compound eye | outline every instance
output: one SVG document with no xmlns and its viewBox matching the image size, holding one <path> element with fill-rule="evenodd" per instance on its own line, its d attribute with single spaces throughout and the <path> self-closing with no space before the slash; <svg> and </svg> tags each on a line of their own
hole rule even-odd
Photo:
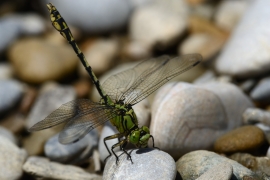
<svg viewBox="0 0 270 180">
<path fill-rule="evenodd" d="M 139 131 L 135 131 L 130 135 L 129 140 L 131 143 L 136 144 L 139 142 L 140 136 L 140 132 Z"/>
</svg>

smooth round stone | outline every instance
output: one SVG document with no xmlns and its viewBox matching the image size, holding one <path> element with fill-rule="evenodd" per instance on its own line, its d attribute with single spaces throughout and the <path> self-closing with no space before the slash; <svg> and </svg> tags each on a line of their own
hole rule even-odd
<svg viewBox="0 0 270 180">
<path fill-rule="evenodd" d="M 256 157 L 246 153 L 236 153 L 228 157 L 233 160 L 234 160 L 248 168 L 254 172 L 262 172 L 269 176 L 270 176 L 270 161 L 269 157 Z"/>
<path fill-rule="evenodd" d="M 215 55 L 221 50 L 225 42 L 225 38 L 220 37 L 212 35 L 208 33 L 195 33 L 197 34 L 192 34 L 186 39 L 185 39 L 183 43 L 181 43 L 178 49 L 179 54 L 185 54 L 198 53 L 202 55 L 205 61 L 212 58 Z M 211 44 L 211 46 L 208 45 Z"/>
<path fill-rule="evenodd" d="M 51 162 L 47 159 L 42 157 L 34 156 L 30 156 L 24 164 L 23 166 L 23 170 L 27 173 L 37 178 L 47 179 L 68 180 L 100 180 L 103 178 L 100 176 L 95 174 L 91 174 L 87 172 L 86 172 L 81 168 L 76 166 L 70 165 L 64 165 L 59 163 L 53 162 Z"/>
<path fill-rule="evenodd" d="M 266 141 L 264 134 L 264 132 L 259 128 L 258 127 L 249 125 L 250 126 L 244 126 L 233 130 L 225 134 L 217 139 L 214 146 L 215 151 L 222 153 L 244 152 L 250 151 L 252 150 L 259 149 Z"/>
<path fill-rule="evenodd" d="M 0 23 L 0 32 L 1 36 L 0 47 L 0 53 L 4 51 L 12 42 L 14 42 L 19 35 L 20 33 L 20 24 L 18 20 L 13 18 L 12 16 L 4 16 L 6 17 L 2 17 Z"/>
<path fill-rule="evenodd" d="M 6 63 L 0 62 L 0 80 L 11 79 L 13 75 L 13 70 L 12 66 L 8 63 Z"/>
<path fill-rule="evenodd" d="M 268 8 L 270 5 L 270 0 L 256 0 L 251 3 L 249 8 L 243 16 L 241 20 L 238 24 L 231 36 L 222 52 L 217 59 L 215 66 L 216 70 L 221 74 L 228 74 L 232 76 L 241 77 L 252 77 L 263 74 L 269 72 L 270 68 L 269 64 L 270 62 L 270 51 L 266 47 L 270 46 L 270 27 L 269 20 L 270 12 Z"/>
<path fill-rule="evenodd" d="M 91 66 L 93 70 L 96 74 L 100 74 L 105 72 L 106 71 L 111 67 L 118 52 L 118 41 L 115 39 L 99 39 L 92 42 L 91 42 L 86 45 L 87 47 L 83 49 L 84 54 L 87 61 Z M 80 69 L 80 73 L 85 76 L 89 77 L 89 75 L 81 63 L 79 67 Z"/>
<path fill-rule="evenodd" d="M 45 151 L 45 154 L 50 160 L 59 162 L 64 163 L 79 163 L 84 161 L 90 157 L 92 153 L 93 148 L 98 145 L 98 135 L 96 130 L 91 130 L 88 134 L 78 141 L 74 143 L 70 144 L 61 144 L 58 140 L 59 133 L 49 139 L 46 143 L 44 147 Z"/>
<path fill-rule="evenodd" d="M 235 26 L 236 26 L 248 7 L 251 1 L 247 0 L 248 1 L 221 1 L 217 8 L 216 13 L 214 17 L 215 23 L 221 28 L 230 32 L 231 31 L 233 30 Z"/>
<path fill-rule="evenodd" d="M 110 124 L 112 123 L 108 122 L 107 122 L 103 128 L 101 132 L 101 134 L 99 140 L 98 148 L 99 152 L 100 160 L 105 163 L 105 159 L 109 156 L 109 154 L 104 144 L 104 138 L 115 134 L 119 133 L 115 127 Z M 117 139 L 113 139 L 106 141 L 106 143 L 110 151 L 111 151 L 111 147 L 115 144 L 118 143 L 118 139 L 116 138 Z M 120 150 L 121 149 L 118 147 L 113 150 L 116 152 Z"/>
<path fill-rule="evenodd" d="M 270 77 L 265 77 L 267 78 L 263 78 L 255 87 L 251 92 L 250 95 L 253 100 L 258 102 L 265 103 L 269 103 L 270 101 Z"/>
<path fill-rule="evenodd" d="M 130 180 L 135 180 L 142 179 L 146 180 L 159 179 L 174 180 L 176 176 L 176 171 L 175 162 L 172 157 L 168 154 L 162 151 L 155 149 L 135 149 L 131 151 L 131 156 L 133 163 L 128 159 L 126 154 L 122 154 L 122 152 L 118 152 L 117 155 L 120 155 L 118 163 L 116 165 L 116 158 L 113 156 L 109 158 L 105 166 L 103 174 L 103 180 L 109 180 L 111 179 L 120 180 L 128 178 Z"/>
<path fill-rule="evenodd" d="M 7 180 L 18 179 L 22 176 L 23 172 L 22 167 L 27 155 L 26 151 L 23 149 L 18 148 L 15 144 L 6 138 L 0 135 L 0 162 L 1 166 L 0 171 L 0 179 L 3 180 Z"/>
<path fill-rule="evenodd" d="M 126 24 L 130 15 L 132 9 L 131 5 L 128 1 L 122 0 L 101 0 L 97 1 L 93 0 L 80 0 L 79 3 L 75 1 L 71 0 L 67 0 L 64 2 L 60 0 L 46 0 L 46 3 L 52 3 L 56 7 L 67 22 L 69 24 L 77 27 L 88 33 L 99 33 L 110 32 L 110 31 L 122 29 Z M 42 1 L 43 5 L 45 3 Z"/>
<path fill-rule="evenodd" d="M 223 162 L 222 163 L 215 165 L 208 170 L 198 178 L 195 180 L 214 180 L 218 179 L 223 180 L 231 180 L 231 178 L 233 171 L 232 167 L 229 163 Z"/>
<path fill-rule="evenodd" d="M 184 1 L 166 1 L 166 3 L 158 2 L 160 3 L 153 4 L 136 9 L 132 15 L 129 28 L 130 30 L 130 36 L 133 41 L 140 43 L 144 47 L 152 48 L 156 45 L 161 47 L 159 48 L 165 48 L 175 42 L 175 39 L 182 35 L 187 25 L 187 10 L 186 5 Z"/>
<path fill-rule="evenodd" d="M 252 171 L 237 162 L 227 158 L 219 155 L 213 152 L 202 150 L 197 150 L 199 151 L 194 151 L 187 154 L 180 158 L 176 163 L 177 170 L 180 174 L 182 178 L 183 179 L 187 180 L 191 180 L 201 177 L 199 176 L 204 176 L 204 173 L 210 173 L 207 171 L 214 171 L 210 169 L 212 168 L 216 168 L 222 175 L 222 171 L 226 171 L 229 173 L 231 172 L 227 169 L 225 170 L 221 167 L 225 166 L 229 169 L 228 164 L 232 166 L 233 171 L 232 178 L 236 179 L 237 180 L 242 180 L 244 176 L 248 176 L 253 178 L 253 180 L 260 180 L 259 176 Z M 221 179 L 220 177 L 216 177 L 216 179 Z M 220 165 L 220 168 L 216 167 Z"/>
<path fill-rule="evenodd" d="M 155 145 L 161 149 L 167 152 L 176 159 L 188 152 L 199 149 L 211 149 L 218 137 L 231 130 L 242 125 L 242 114 L 245 109 L 253 106 L 251 102 L 246 95 L 233 84 L 213 82 L 198 86 L 186 83 L 181 83 L 173 82 L 165 85 L 157 93 L 152 106 L 152 116 L 150 128 L 150 132 L 155 139 Z"/>
<path fill-rule="evenodd" d="M 16 138 L 12 132 L 5 128 L 1 126 L 0 127 L 0 136 L 2 136 L 8 139 L 8 140 L 16 145 L 18 143 Z"/>
<path fill-rule="evenodd" d="M 71 86 L 65 86 L 59 85 L 55 83 L 47 83 L 42 86 L 38 96 L 27 118 L 27 128 L 31 127 L 38 122 L 44 119 L 51 113 L 58 108 L 63 104 L 75 99 L 76 96 L 74 88 Z"/>
<path fill-rule="evenodd" d="M 245 110 L 243 114 L 243 119 L 246 124 L 258 123 L 262 123 L 268 126 L 270 126 L 270 112 L 262 109 L 256 108 L 249 108 Z"/>
<path fill-rule="evenodd" d="M 207 71 L 193 82 L 193 83 L 197 85 L 202 84 L 208 83 L 216 80 L 217 77 L 216 76 L 214 72 L 210 70 L 207 70 Z"/>
<path fill-rule="evenodd" d="M 13 66 L 14 70 L 18 77 L 24 81 L 31 83 L 42 83 L 46 81 L 53 80 L 59 80 L 66 76 L 74 71 L 77 65 L 78 61 L 76 55 L 70 48 L 68 45 L 56 44 L 50 42 L 41 38 L 32 37 L 20 40 L 19 40 L 13 44 L 10 48 L 8 52 L 8 56 Z"/>
<path fill-rule="evenodd" d="M 22 96 L 24 92 L 24 88 L 23 88 L 22 84 L 15 80 L 0 80 L 0 97 L 1 101 L 0 106 L 0 114 L 3 113 L 11 108 L 16 105 L 17 101 L 18 102 Z"/>
</svg>

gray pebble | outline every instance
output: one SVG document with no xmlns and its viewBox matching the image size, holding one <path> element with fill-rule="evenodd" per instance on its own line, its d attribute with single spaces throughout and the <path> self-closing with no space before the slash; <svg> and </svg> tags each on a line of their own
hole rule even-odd
<svg viewBox="0 0 270 180">
<path fill-rule="evenodd" d="M 8 139 L 8 140 L 16 145 L 17 145 L 18 142 L 16 138 L 13 133 L 9 130 L 1 126 L 0 127 L 0 136 L 2 136 Z"/>
<path fill-rule="evenodd" d="M 22 96 L 24 90 L 22 84 L 17 81 L 13 80 L 0 80 L 0 102 L 1 100 L 0 107 L 0 114 L 7 110 L 8 110 L 14 106 Z"/>
<path fill-rule="evenodd" d="M 227 158 L 219 155 L 213 152 L 202 150 L 197 150 L 199 151 L 194 151 L 187 154 L 180 158 L 176 163 L 177 169 L 183 179 L 188 180 L 193 180 L 200 177 L 202 175 L 213 168 L 217 168 L 217 170 L 222 174 L 221 172 L 225 169 L 222 169 L 222 164 L 229 164 L 231 165 L 233 170 L 232 179 L 238 180 L 242 180 L 244 176 L 248 176 L 253 178 L 253 180 L 260 180 L 259 176 L 247 168 L 233 160 Z M 220 168 L 219 168 L 215 166 L 221 165 Z M 215 178 L 220 180 L 220 177 Z"/>
<path fill-rule="evenodd" d="M 24 163 L 27 156 L 26 150 L 18 148 L 16 145 L 6 138 L 0 135 L 0 162 L 1 166 L 0 171 L 0 179 L 3 180 L 14 180 L 18 179 L 22 176 L 23 172 L 22 168 L 23 164 Z"/>
<path fill-rule="evenodd" d="M 0 66 L 0 80 L 9 79 L 11 79 L 13 75 L 13 70 L 12 66 L 8 63 L 2 63 L 1 61 Z"/>
<path fill-rule="evenodd" d="M 93 130 L 88 133 L 88 134 L 78 141 L 74 143 L 70 144 L 61 144 L 58 140 L 59 133 L 49 139 L 46 143 L 44 148 L 45 150 L 45 155 L 51 160 L 63 163 L 71 163 L 73 164 L 82 162 L 89 158 L 92 153 L 93 147 L 97 146 L 98 138 L 97 130 Z"/>
<path fill-rule="evenodd" d="M 232 170 L 233 170 L 232 166 L 228 163 L 224 162 L 218 164 L 213 166 L 213 167 L 208 170 L 198 178 L 195 180 L 218 180 L 216 179 L 223 180 L 230 180 L 233 172 Z"/>
<path fill-rule="evenodd" d="M 266 125 L 270 126 L 270 112 L 268 111 L 263 110 L 258 108 L 248 108 L 244 111 L 243 116 L 244 123 L 248 124 L 257 123 L 262 123 Z"/>
<path fill-rule="evenodd" d="M 116 160 L 114 156 L 108 159 L 107 163 L 106 163 L 103 175 L 103 180 L 112 180 L 110 179 L 119 180 L 125 179 L 134 180 L 142 179 L 145 180 L 151 180 L 155 179 L 156 180 L 160 179 L 165 180 L 174 180 L 176 176 L 176 171 L 175 162 L 173 158 L 168 154 L 160 150 L 154 149 L 135 149 L 131 151 L 131 156 L 133 163 L 133 165 L 129 159 L 127 159 L 127 154 L 123 154 L 119 157 L 119 161 L 116 165 Z M 117 154 L 119 155 L 123 152 L 119 152 Z"/>
<path fill-rule="evenodd" d="M 102 33 L 114 30 L 118 30 L 122 28 L 126 25 L 132 9 L 131 5 L 128 1 L 122 0 L 98 0 L 100 1 L 92 0 L 80 0 L 80 4 L 76 1 L 71 0 L 67 0 L 64 2 L 60 0 L 46 0 L 46 4 L 50 2 L 57 8 L 68 24 L 73 25 L 78 27 L 84 31 L 90 33 Z"/>
<path fill-rule="evenodd" d="M 35 124 L 36 123 L 44 119 L 51 113 L 65 103 L 75 99 L 75 91 L 73 87 L 69 86 L 63 86 L 53 83 L 46 83 L 41 89 L 39 94 L 28 116 L 27 121 L 27 128 L 29 128 Z"/>
<path fill-rule="evenodd" d="M 264 103 L 264 102 L 269 103 L 270 101 L 270 77 L 269 77 L 262 79 L 255 87 L 251 92 L 250 95 L 253 100 L 256 101 Z"/>
<path fill-rule="evenodd" d="M 156 95 L 152 108 L 152 118 L 150 128 L 150 132 L 155 139 L 155 145 L 161 149 L 167 152 L 176 159 L 180 157 L 184 154 L 193 150 L 202 149 L 211 149 L 216 139 L 225 133 L 233 129 L 242 125 L 242 114 L 246 108 L 254 106 L 252 103 L 234 84 L 213 82 L 197 86 L 186 83 L 169 83 L 161 88 Z"/>
<path fill-rule="evenodd" d="M 232 76 L 243 77 L 251 77 L 259 75 L 268 72 L 270 68 L 269 64 L 270 62 L 270 51 L 266 47 L 270 46 L 270 27 L 269 20 L 270 12 L 268 8 L 270 5 L 270 0 L 256 0 L 251 3 L 249 8 L 243 16 L 241 20 L 238 24 L 233 33 L 219 57 L 217 59 L 215 66 L 218 72 L 222 74 L 228 74 Z"/>
<path fill-rule="evenodd" d="M 102 178 L 101 176 L 89 173 L 84 171 L 82 168 L 71 165 L 64 165 L 59 163 L 51 162 L 48 159 L 40 157 L 34 156 L 30 156 L 27 160 L 23 166 L 23 170 L 27 173 L 33 175 L 34 177 L 38 177 L 43 179 L 47 179 L 68 180 L 101 180 Z"/>
</svg>

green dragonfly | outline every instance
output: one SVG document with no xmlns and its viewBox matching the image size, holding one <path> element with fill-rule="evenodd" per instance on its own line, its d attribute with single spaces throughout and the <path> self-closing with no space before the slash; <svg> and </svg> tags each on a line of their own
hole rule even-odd
<svg viewBox="0 0 270 180">
<path fill-rule="evenodd" d="M 64 127 L 59 136 L 59 142 L 63 144 L 67 144 L 75 142 L 83 138 L 90 131 L 109 120 L 117 129 L 119 133 L 107 137 L 103 140 L 105 145 L 110 157 L 112 152 L 116 158 L 116 162 L 118 162 L 118 157 L 114 150 L 118 146 L 126 154 L 132 162 L 131 156 L 125 150 L 127 143 L 131 143 L 139 148 L 143 148 L 147 147 L 149 139 L 152 139 L 153 146 L 155 149 L 154 138 L 150 133 L 149 128 L 145 126 L 139 128 L 137 118 L 132 106 L 138 103 L 147 97 L 156 90 L 174 77 L 190 69 L 198 64 L 202 59 L 201 54 L 194 54 L 184 55 L 180 57 L 171 58 L 168 56 L 163 56 L 143 61 L 133 68 L 119 73 L 112 76 L 107 79 L 102 86 L 86 60 L 84 55 L 79 48 L 74 39 L 68 26 L 56 8 L 50 2 L 47 6 L 50 13 L 50 18 L 54 27 L 70 44 L 73 48 L 81 62 L 90 76 L 101 98 L 100 102 L 93 102 L 88 99 L 77 99 L 64 104 L 54 111 L 43 120 L 32 126 L 28 131 L 37 131 L 45 129 L 64 123 Z M 113 145 L 110 151 L 106 143 L 107 140 L 115 139 L 118 138 L 119 142 Z"/>
</svg>

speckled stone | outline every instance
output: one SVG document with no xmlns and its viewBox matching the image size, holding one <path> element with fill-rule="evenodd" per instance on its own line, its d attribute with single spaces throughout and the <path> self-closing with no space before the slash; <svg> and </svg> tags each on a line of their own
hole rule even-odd
<svg viewBox="0 0 270 180">
<path fill-rule="evenodd" d="M 252 180 L 261 180 L 261 178 L 256 174 L 252 171 L 238 163 L 237 162 L 227 158 L 219 155 L 213 152 L 202 150 L 197 150 L 199 151 L 194 151 L 187 154 L 183 156 L 176 162 L 177 170 L 180 174 L 182 178 L 182 179 L 189 180 L 193 180 L 200 177 L 201 175 L 202 177 L 204 173 L 209 173 L 206 171 L 211 171 L 211 168 L 217 168 L 219 172 L 224 170 L 225 169 L 221 169 L 223 163 L 231 165 L 233 170 L 232 178 L 236 180 L 242 180 L 244 176 L 248 176 L 252 178 L 254 179 Z M 220 163 L 221 167 L 219 168 L 217 167 Z M 216 177 L 216 179 L 220 179 L 220 177 Z"/>
<path fill-rule="evenodd" d="M 254 88 L 251 92 L 250 95 L 253 100 L 258 102 L 265 103 L 269 103 L 270 101 L 270 77 L 266 77 L 261 80 L 260 81 Z"/>
<path fill-rule="evenodd" d="M 0 171 L 0 179 L 3 180 L 13 180 L 18 179 L 22 176 L 23 172 L 22 167 L 27 155 L 26 151 L 23 149 L 18 148 L 15 144 L 6 138 L 0 135 L 0 162 L 1 166 Z"/>
<path fill-rule="evenodd" d="M 59 163 L 51 162 L 47 159 L 42 157 L 34 156 L 30 156 L 24 164 L 23 166 L 23 170 L 27 173 L 37 178 L 47 179 L 68 180 L 100 180 L 103 178 L 100 176 L 95 174 L 91 174 L 87 172 L 86 172 L 81 168 L 76 166 L 70 165 L 64 165 Z"/>
<path fill-rule="evenodd" d="M 107 163 L 106 163 L 103 175 L 103 180 L 112 180 L 110 179 L 119 180 L 125 179 L 128 177 L 129 180 L 136 180 L 140 179 L 147 180 L 159 179 L 174 180 L 176 176 L 176 170 L 175 163 L 172 157 L 168 154 L 160 150 L 154 149 L 135 149 L 131 151 L 131 156 L 133 163 L 127 158 L 126 154 L 122 154 L 122 152 L 118 152 L 117 155 L 120 155 L 118 163 L 116 165 L 116 160 L 114 156 L 108 159 Z"/>
<path fill-rule="evenodd" d="M 233 129 L 242 125 L 242 114 L 245 109 L 253 106 L 249 98 L 239 89 L 234 84 L 214 82 L 198 85 L 194 85 L 186 83 L 181 83 L 173 82 L 167 84 L 158 90 L 152 105 L 152 116 L 150 128 L 150 132 L 155 139 L 155 145 L 161 149 L 167 152 L 176 159 L 193 150 L 204 149 L 211 149 L 216 139 L 225 133 Z"/>
<path fill-rule="evenodd" d="M 264 134 L 262 130 L 255 126 L 244 126 L 231 131 L 218 138 L 214 145 L 215 151 L 223 153 L 229 153 L 242 151 L 246 152 L 251 150 L 258 149 L 263 145 L 266 141 Z"/>
<path fill-rule="evenodd" d="M 230 180 L 233 172 L 232 166 L 229 163 L 223 162 L 216 165 L 212 165 L 214 166 L 208 170 L 198 178 L 195 180 L 214 180 L 218 179 L 221 180 Z"/>
</svg>

